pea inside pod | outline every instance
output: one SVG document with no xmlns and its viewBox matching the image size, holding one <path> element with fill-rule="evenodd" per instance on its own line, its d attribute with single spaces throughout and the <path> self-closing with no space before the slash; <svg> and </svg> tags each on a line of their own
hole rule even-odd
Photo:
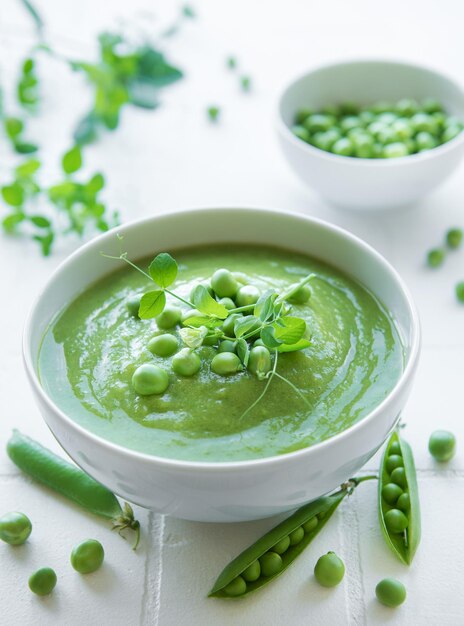
<svg viewBox="0 0 464 626">
<path fill-rule="evenodd" d="M 380 525 L 387 544 L 396 556 L 404 563 L 409 565 L 412 561 L 420 541 L 421 531 L 420 506 L 415 466 L 412 451 L 408 443 L 395 431 L 388 442 L 382 459 L 379 478 L 379 487 L 378 496 Z"/>
<path fill-rule="evenodd" d="M 346 496 L 350 494 L 359 483 L 377 477 L 371 476 L 359 478 L 352 478 L 337 491 L 329 496 L 325 496 L 300 508 L 291 516 L 272 529 L 238 556 L 226 566 L 214 584 L 209 596 L 225 598 L 242 597 L 262 587 L 284 572 L 312 541 L 329 520 L 337 508 Z M 253 577 L 248 574 L 254 572 Z"/>
</svg>

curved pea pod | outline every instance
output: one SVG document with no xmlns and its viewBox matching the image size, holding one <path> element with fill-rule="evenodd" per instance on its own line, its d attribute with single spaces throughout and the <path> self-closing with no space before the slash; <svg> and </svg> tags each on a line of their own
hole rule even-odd
<svg viewBox="0 0 464 626">
<path fill-rule="evenodd" d="M 359 482 L 375 477 L 352 478 L 342 486 L 340 490 L 331 495 L 322 497 L 300 508 L 293 514 L 268 532 L 229 563 L 221 573 L 210 591 L 209 596 L 225 598 L 236 597 L 241 597 L 259 589 L 273 580 L 285 571 L 321 531 L 345 497 L 352 492 Z M 295 531 L 301 532 L 306 525 L 307 530 L 299 541 L 293 545 L 287 541 L 288 547 L 280 552 L 281 567 L 278 571 L 266 576 L 261 573 L 256 580 L 245 580 L 243 576 L 247 569 L 255 567 L 256 562 L 267 553 L 272 552 L 274 547 L 283 542 Z"/>
<path fill-rule="evenodd" d="M 386 542 L 395 555 L 405 564 L 410 565 L 420 542 L 421 534 L 420 504 L 415 465 L 412 450 L 408 443 L 395 431 L 390 437 L 382 458 L 379 477 L 378 504 L 380 525 Z M 407 527 L 401 532 L 393 532 L 388 527 L 385 516 L 393 509 L 399 509 L 407 517 Z M 384 486 L 396 480 L 404 492 L 395 502 L 388 503 L 382 493 Z M 393 473 L 396 470 L 391 468 L 395 463 L 391 461 L 391 456 L 402 457 L 404 473 L 400 473 L 401 480 L 397 479 Z M 409 506 L 403 506 L 400 498 L 404 497 L 406 493 L 409 497 Z"/>
<path fill-rule="evenodd" d="M 140 532 L 140 524 L 134 517 L 132 509 L 126 502 L 123 508 L 114 494 L 108 489 L 96 481 L 78 467 L 69 463 L 32 439 L 15 430 L 7 444 L 7 453 L 11 460 L 24 472 L 36 480 L 73 501 L 85 509 L 101 517 L 109 519 L 113 522 L 113 529 L 120 531 L 125 528 L 130 528 L 136 532 L 135 550 L 138 544 Z"/>
</svg>

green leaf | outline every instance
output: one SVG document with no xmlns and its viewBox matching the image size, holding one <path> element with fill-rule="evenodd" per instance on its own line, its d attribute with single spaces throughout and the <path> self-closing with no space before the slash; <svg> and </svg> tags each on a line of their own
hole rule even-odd
<svg viewBox="0 0 464 626">
<path fill-rule="evenodd" d="M 207 114 L 210 120 L 210 121 L 215 122 L 217 121 L 220 115 L 220 108 L 216 106 L 211 106 L 207 108 Z"/>
<path fill-rule="evenodd" d="M 35 65 L 34 60 L 31 58 L 26 58 L 23 64 L 22 70 L 24 74 L 29 74 L 33 72 Z"/>
<path fill-rule="evenodd" d="M 271 318 L 273 314 L 274 310 L 274 303 L 278 295 L 277 293 L 270 289 L 271 290 L 267 290 L 261 295 L 256 303 L 253 311 L 254 315 L 258 317 L 264 322 Z"/>
<path fill-rule="evenodd" d="M 138 79 L 143 79 L 156 87 L 161 88 L 173 83 L 180 79 L 183 75 L 181 71 L 167 62 L 163 54 L 149 46 L 139 49 L 138 70 Z"/>
<path fill-rule="evenodd" d="M 37 235 L 33 236 L 33 239 L 40 243 L 43 256 L 49 256 L 52 246 L 54 239 L 54 232 L 50 232 L 45 235 Z"/>
<path fill-rule="evenodd" d="M 37 159 L 28 159 L 14 169 L 16 174 L 19 178 L 29 178 L 40 168 L 41 164 Z"/>
<path fill-rule="evenodd" d="M 298 351 L 306 348 L 310 346 L 311 342 L 306 339 L 301 339 L 297 342 L 292 344 L 283 344 L 278 346 L 277 349 L 278 352 L 285 353 Z"/>
<path fill-rule="evenodd" d="M 19 118 L 11 117 L 7 117 L 4 121 L 4 125 L 5 131 L 10 139 L 14 139 L 21 134 L 24 128 L 24 123 Z"/>
<path fill-rule="evenodd" d="M 66 181 L 64 182 L 53 186 L 48 189 L 48 195 L 50 200 L 55 204 L 62 205 L 68 205 L 72 198 L 76 196 L 79 188 L 78 184 L 71 181 Z"/>
<path fill-rule="evenodd" d="M 166 303 L 166 297 L 164 291 L 160 290 L 154 290 L 146 293 L 141 298 L 139 310 L 139 317 L 142 319 L 152 319 L 162 312 Z"/>
<path fill-rule="evenodd" d="M 23 205 L 24 199 L 24 191 L 21 185 L 15 182 L 10 185 L 3 186 L 1 190 L 2 196 L 5 202 L 9 205 L 15 207 L 19 207 Z"/>
<path fill-rule="evenodd" d="M 253 329 L 258 330 L 260 323 L 259 319 L 253 315 L 249 315 L 236 318 L 234 325 L 234 332 L 236 337 L 239 338 L 241 337 Z"/>
<path fill-rule="evenodd" d="M 217 328 L 221 326 L 223 322 L 223 320 L 206 316 L 193 316 L 188 318 L 183 322 L 184 326 L 193 327 L 197 328 L 203 326 L 207 327 L 209 329 L 213 329 Z"/>
<path fill-rule="evenodd" d="M 74 173 L 80 169 L 82 165 L 82 157 L 81 150 L 79 146 L 75 146 L 63 155 L 62 160 L 62 167 L 65 173 L 68 174 Z"/>
<path fill-rule="evenodd" d="M 43 216 L 37 215 L 35 215 L 28 218 L 30 222 L 39 228 L 48 228 L 52 225 L 49 219 Z"/>
<path fill-rule="evenodd" d="M 279 347 L 282 342 L 274 337 L 274 328 L 271 326 L 265 326 L 261 331 L 260 336 L 262 340 L 266 347 L 270 349 L 274 349 Z"/>
<path fill-rule="evenodd" d="M 159 253 L 153 260 L 148 268 L 150 276 L 156 284 L 163 288 L 169 287 L 176 279 L 178 271 L 178 267 L 176 262 L 170 254 L 166 253 Z"/>
<path fill-rule="evenodd" d="M 30 154 L 34 153 L 38 151 L 38 146 L 35 144 L 27 142 L 20 142 L 16 141 L 14 144 L 14 148 L 17 153 L 20 154 Z"/>
<path fill-rule="evenodd" d="M 91 112 L 79 121 L 73 133 L 73 138 L 76 143 L 81 146 L 93 143 L 97 139 L 98 129 L 101 123 L 99 118 L 92 112 Z"/>
<path fill-rule="evenodd" d="M 182 15 L 185 17 L 190 18 L 194 18 L 197 16 L 196 15 L 195 11 L 191 5 L 184 5 L 182 8 Z"/>
<path fill-rule="evenodd" d="M 205 286 L 199 283 L 194 289 L 191 298 L 192 302 L 197 309 L 202 313 L 222 319 L 224 319 L 228 316 L 229 312 L 224 306 L 216 301 L 210 294 Z"/>
<path fill-rule="evenodd" d="M 240 337 L 236 343 L 236 352 L 241 361 L 245 367 L 247 367 L 250 354 L 250 349 L 248 344 L 246 340 Z"/>
<path fill-rule="evenodd" d="M 303 319 L 291 316 L 283 316 L 274 325 L 274 335 L 276 339 L 286 344 L 293 344 L 299 341 L 303 336 L 306 330 L 306 323 Z"/>
<path fill-rule="evenodd" d="M 208 329 L 204 326 L 197 328 L 181 328 L 179 331 L 182 340 L 185 345 L 193 349 L 197 348 L 202 345 L 204 339 L 208 333 Z"/>
<path fill-rule="evenodd" d="M 85 186 L 86 191 L 92 194 L 96 194 L 105 186 L 105 181 L 104 176 L 100 173 L 95 173 L 89 181 Z"/>
<path fill-rule="evenodd" d="M 3 229 L 8 233 L 13 233 L 16 229 L 19 224 L 25 220 L 25 214 L 21 211 L 12 213 L 3 218 L 2 223 Z"/>
</svg>

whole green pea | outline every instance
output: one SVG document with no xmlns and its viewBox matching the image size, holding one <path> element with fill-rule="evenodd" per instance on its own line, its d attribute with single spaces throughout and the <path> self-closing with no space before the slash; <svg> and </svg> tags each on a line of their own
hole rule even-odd
<svg viewBox="0 0 464 626">
<path fill-rule="evenodd" d="M 311 288 L 307 285 L 303 285 L 296 290 L 288 299 L 288 301 L 294 304 L 304 304 L 310 299 L 311 295 Z"/>
<path fill-rule="evenodd" d="M 463 231 L 458 228 L 452 228 L 447 231 L 446 236 L 446 240 L 447 244 L 450 248 L 455 249 L 459 248 L 462 242 L 463 238 Z"/>
<path fill-rule="evenodd" d="M 239 286 L 237 281 L 233 275 L 229 270 L 223 268 L 215 271 L 211 279 L 211 285 L 216 295 L 220 298 L 227 297 L 234 298 L 237 293 Z"/>
<path fill-rule="evenodd" d="M 403 488 L 403 489 L 407 487 L 407 482 L 406 475 L 404 467 L 396 467 L 392 472 L 390 478 L 391 482 L 392 482 L 398 485 Z"/>
<path fill-rule="evenodd" d="M 289 548 L 290 544 L 290 540 L 289 536 L 285 536 L 278 542 L 272 547 L 272 550 L 278 554 L 283 554 Z"/>
<path fill-rule="evenodd" d="M 267 576 L 271 576 L 276 574 L 282 570 L 283 564 L 282 559 L 280 555 L 272 551 L 268 551 L 268 552 L 261 556 L 259 560 L 260 562 L 262 575 Z"/>
<path fill-rule="evenodd" d="M 129 314 L 135 317 L 138 317 L 139 307 L 140 307 L 141 295 L 133 295 L 127 300 L 125 304 Z"/>
<path fill-rule="evenodd" d="M 234 580 L 232 580 L 229 584 L 225 586 L 223 590 L 225 594 L 231 597 L 236 597 L 244 594 L 247 588 L 245 580 L 241 576 L 237 576 Z"/>
<path fill-rule="evenodd" d="M 343 561 L 333 552 L 331 551 L 319 558 L 314 569 L 314 574 L 316 579 L 322 586 L 330 588 L 339 584 L 343 579 L 345 572 L 345 567 Z"/>
<path fill-rule="evenodd" d="M 187 347 L 179 351 L 172 359 L 171 365 L 174 372 L 179 375 L 186 377 L 194 376 L 200 369 L 201 365 L 201 360 L 198 354 Z"/>
<path fill-rule="evenodd" d="M 219 300 L 219 304 L 222 304 L 226 309 L 231 310 L 237 307 L 236 306 L 235 302 L 230 298 L 226 297 L 220 299 Z"/>
<path fill-rule="evenodd" d="M 234 327 L 235 321 L 243 316 L 239 313 L 233 313 L 226 318 L 223 324 L 222 329 L 225 335 L 231 337 L 235 336 L 234 335 Z"/>
<path fill-rule="evenodd" d="M 181 322 L 182 315 L 182 311 L 178 306 L 174 305 L 166 305 L 164 309 L 155 319 L 157 326 L 161 329 L 168 329 L 172 328 Z"/>
<path fill-rule="evenodd" d="M 388 504 L 393 505 L 397 502 L 398 498 L 404 493 L 400 486 L 394 483 L 387 483 L 382 489 L 382 497 Z"/>
<path fill-rule="evenodd" d="M 426 151 L 435 148 L 438 144 L 438 143 L 434 136 L 429 132 L 422 131 L 418 133 L 415 137 L 416 146 L 418 151 Z"/>
<path fill-rule="evenodd" d="M 442 137 L 442 142 L 445 143 L 455 138 L 459 135 L 460 135 L 462 131 L 462 127 L 455 125 L 457 126 L 448 126 L 444 131 Z"/>
<path fill-rule="evenodd" d="M 174 335 L 168 334 L 162 334 L 152 338 L 147 345 L 147 349 L 154 354 L 161 357 L 166 357 L 170 356 L 175 353 L 178 348 L 179 344 L 178 339 Z"/>
<path fill-rule="evenodd" d="M 266 346 L 265 345 L 261 338 L 257 338 L 253 343 L 253 347 L 264 346 Z"/>
<path fill-rule="evenodd" d="M 443 263 L 445 258 L 445 251 L 440 248 L 436 248 L 429 251 L 427 255 L 427 264 L 432 268 L 440 267 Z"/>
<path fill-rule="evenodd" d="M 432 433 L 430 437 L 428 446 L 430 454 L 434 457 L 434 459 L 440 462 L 446 462 L 452 459 L 455 454 L 456 448 L 456 439 L 453 433 L 445 430 L 437 430 Z"/>
<path fill-rule="evenodd" d="M 295 118 L 295 122 L 298 124 L 302 124 L 308 117 L 314 113 L 315 112 L 311 109 L 307 108 L 302 108 L 297 111 Z"/>
<path fill-rule="evenodd" d="M 403 532 L 407 528 L 409 523 L 407 517 L 401 510 L 397 509 L 391 509 L 385 513 L 384 518 L 385 524 L 389 532 L 397 534 Z"/>
<path fill-rule="evenodd" d="M 403 116 L 410 117 L 415 114 L 418 110 L 419 106 L 417 101 L 413 99 L 408 98 L 404 98 L 399 100 L 396 105 L 396 109 L 399 114 Z"/>
<path fill-rule="evenodd" d="M 455 291 L 456 297 L 459 302 L 464 303 L 464 281 L 460 281 L 462 282 L 457 283 L 455 287 Z"/>
<path fill-rule="evenodd" d="M 326 131 L 330 128 L 336 124 L 336 120 L 333 116 L 320 114 L 314 114 L 309 116 L 305 119 L 304 124 L 305 128 L 312 134 L 323 131 Z"/>
<path fill-rule="evenodd" d="M 217 334 L 213 331 L 207 335 L 203 340 L 202 345 L 207 346 L 213 346 L 217 344 L 219 338 Z"/>
<path fill-rule="evenodd" d="M 389 454 L 392 455 L 401 455 L 402 453 L 400 443 L 397 441 L 393 441 L 390 446 L 389 449 Z"/>
<path fill-rule="evenodd" d="M 394 142 L 384 146 L 383 151 L 383 158 L 397 158 L 406 156 L 410 153 L 405 143 L 399 142 Z"/>
<path fill-rule="evenodd" d="M 233 353 L 229 352 L 223 352 L 215 355 L 211 362 L 211 369 L 216 375 L 226 376 L 235 374 L 243 369 L 242 363 L 237 355 Z"/>
<path fill-rule="evenodd" d="M 413 130 L 408 120 L 404 118 L 400 118 L 393 121 L 392 128 L 395 133 L 396 137 L 398 141 L 403 141 L 407 140 L 411 138 L 413 134 Z"/>
<path fill-rule="evenodd" d="M 220 342 L 218 349 L 218 353 L 226 352 L 230 352 L 235 353 L 236 351 L 236 342 L 232 340 L 224 340 Z"/>
<path fill-rule="evenodd" d="M 248 366 L 249 371 L 256 375 L 260 379 L 264 378 L 267 373 L 272 369 L 271 355 L 269 350 L 263 346 L 256 346 L 251 349 L 249 357 Z"/>
<path fill-rule="evenodd" d="M 261 567 L 260 563 L 257 559 L 247 567 L 241 574 L 244 580 L 248 582 L 254 582 L 260 577 L 261 573 Z"/>
<path fill-rule="evenodd" d="M 386 459 L 386 463 L 385 466 L 388 473 L 391 473 L 395 468 L 404 466 L 404 462 L 402 456 L 397 454 L 390 454 L 390 456 Z"/>
<path fill-rule="evenodd" d="M 425 113 L 416 113 L 411 119 L 411 123 L 412 127 L 416 133 L 425 132 L 433 135 L 437 132 L 438 128 L 437 122 L 434 118 L 429 115 Z"/>
<path fill-rule="evenodd" d="M 181 320 L 182 322 L 186 322 L 189 318 L 194 317 L 204 317 L 204 313 L 203 315 L 198 309 L 192 308 L 190 309 L 184 310 L 182 313 Z"/>
<path fill-rule="evenodd" d="M 30 590 L 37 595 L 42 596 L 50 594 L 56 586 L 57 580 L 57 576 L 53 569 L 48 567 L 44 567 L 33 573 L 30 577 L 28 583 Z"/>
<path fill-rule="evenodd" d="M 345 138 L 341 138 L 334 144 L 331 151 L 335 154 L 341 156 L 352 156 L 353 152 L 353 144 L 349 139 Z"/>
<path fill-rule="evenodd" d="M 319 522 L 317 515 L 306 522 L 302 525 L 303 528 L 305 533 L 309 533 L 313 531 L 317 526 Z"/>
<path fill-rule="evenodd" d="M 190 291 L 190 300 L 192 300 L 195 290 L 198 285 L 201 285 L 205 287 L 210 295 L 214 298 L 214 292 L 209 281 L 200 281 L 194 283 Z"/>
<path fill-rule="evenodd" d="M 375 591 L 378 601 L 386 606 L 394 608 L 401 605 L 406 600 L 406 588 L 401 582 L 393 578 L 386 578 L 379 582 L 376 587 Z"/>
<path fill-rule="evenodd" d="M 342 120 L 340 124 L 342 131 L 346 133 L 347 132 L 355 128 L 360 128 L 362 127 L 362 123 L 360 119 L 356 116 L 347 116 L 342 119 Z"/>
<path fill-rule="evenodd" d="M 0 539 L 5 542 L 11 545 L 19 545 L 24 544 L 30 535 L 32 530 L 32 525 L 30 520 L 24 513 L 14 511 L 4 514 L 0 519 Z"/>
<path fill-rule="evenodd" d="M 396 502 L 396 508 L 406 513 L 410 510 L 410 498 L 409 493 L 405 492 L 401 494 Z"/>
<path fill-rule="evenodd" d="M 235 300 L 238 307 L 246 306 L 254 304 L 257 302 L 260 296 L 260 292 L 258 288 L 252 285 L 245 285 L 240 287 L 237 293 Z"/>
<path fill-rule="evenodd" d="M 135 391 L 140 395 L 159 395 L 165 392 L 169 384 L 169 378 L 167 372 L 158 366 L 151 364 L 143 364 L 136 369 L 132 377 L 132 385 Z"/>
<path fill-rule="evenodd" d="M 104 550 L 102 544 L 98 541 L 94 539 L 88 539 L 73 548 L 70 559 L 72 567 L 78 572 L 82 574 L 86 574 L 91 573 L 100 568 L 104 560 Z"/>
<path fill-rule="evenodd" d="M 301 542 L 304 537 L 304 530 L 300 525 L 300 527 L 296 529 L 289 534 L 290 545 L 296 545 Z"/>
<path fill-rule="evenodd" d="M 444 110 L 441 104 L 437 99 L 433 98 L 427 98 L 422 101 L 422 108 L 425 112 L 430 114 L 433 113 L 440 113 Z"/>
</svg>

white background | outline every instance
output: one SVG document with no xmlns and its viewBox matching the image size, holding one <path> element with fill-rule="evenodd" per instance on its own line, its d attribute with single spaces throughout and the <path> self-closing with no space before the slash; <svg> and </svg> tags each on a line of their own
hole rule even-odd
<svg viewBox="0 0 464 626">
<path fill-rule="evenodd" d="M 36 410 L 23 371 L 20 352 L 21 329 L 32 300 L 57 264 L 78 244 L 70 239 L 47 261 L 41 258 L 33 244 L 0 237 L 0 514 L 16 508 L 29 514 L 35 527 L 29 542 L 19 549 L 0 544 L 0 625 L 11 626 L 94 624 L 184 626 L 312 624 L 328 626 L 376 624 L 454 626 L 464 623 L 463 565 L 464 561 L 464 452 L 463 439 L 464 307 L 454 300 L 454 283 L 464 278 L 464 250 L 450 255 L 443 270 L 431 271 L 424 266 L 425 250 L 440 243 L 446 228 L 463 224 L 463 166 L 443 187 L 414 210 L 371 217 L 334 211 L 294 179 L 277 148 L 273 126 L 276 96 L 289 79 L 307 69 L 331 60 L 374 56 L 418 61 L 447 72 L 464 83 L 463 42 L 464 4 L 458 0 L 360 1 L 331 0 L 317 3 L 304 1 L 196 0 L 197 19 L 190 21 L 166 46 L 170 57 L 184 69 L 187 78 L 165 92 L 162 108 L 155 112 L 126 109 L 120 129 L 86 151 L 86 175 L 100 168 L 107 176 L 106 198 L 110 206 L 121 209 L 124 220 L 188 206 L 254 205 L 291 209 L 333 221 L 369 241 L 395 265 L 411 288 L 422 317 L 424 348 L 415 387 L 404 416 L 417 461 L 423 514 L 423 540 L 412 568 L 401 565 L 390 553 L 381 538 L 376 515 L 375 484 L 366 483 L 340 510 L 323 533 L 284 576 L 259 593 L 241 601 L 225 602 L 206 598 L 207 591 L 224 564 L 274 524 L 275 520 L 229 526 L 182 522 L 137 510 L 143 524 L 143 541 L 137 553 L 96 518 L 81 511 L 20 475 L 3 450 L 12 427 L 17 427 L 55 450 L 59 449 Z M 69 56 L 93 58 L 96 33 L 134 19 L 149 32 L 156 32 L 177 12 L 178 3 L 111 0 L 38 0 L 52 43 Z M 43 113 L 29 125 L 29 136 L 43 145 L 44 181 L 56 180 L 60 154 L 69 147 L 70 132 L 76 118 L 88 109 L 90 95 L 82 78 L 55 62 L 43 60 L 40 66 L 43 91 Z M 12 85 L 20 59 L 33 40 L 31 23 L 17 1 L 2 0 L 0 7 L 0 61 L 3 86 Z M 102 570 L 83 578 L 68 565 L 71 546 L 88 536 L 102 540 L 108 557 Z M 317 586 L 311 573 L 318 557 L 331 548 L 344 558 L 347 572 L 343 583 L 333 591 Z M 435 464 L 427 452 L 428 434 L 437 427 L 453 429 L 459 440 L 458 456 L 445 467 Z M 380 606 L 373 597 L 377 580 L 390 575 L 399 577 L 408 587 L 408 601 L 396 611 Z M 40 600 L 27 590 L 27 577 L 36 567 L 54 566 L 60 582 L 52 596 Z M 236 76 L 225 69 L 225 56 L 236 54 L 242 71 L 253 78 L 253 91 L 241 94 Z M 0 146 L 0 180 L 7 181 L 11 158 L 6 142 Z M 212 103 L 222 107 L 222 120 L 215 126 L 206 121 L 205 109 Z M 377 469 L 379 459 L 372 459 L 367 469 Z"/>
</svg>

